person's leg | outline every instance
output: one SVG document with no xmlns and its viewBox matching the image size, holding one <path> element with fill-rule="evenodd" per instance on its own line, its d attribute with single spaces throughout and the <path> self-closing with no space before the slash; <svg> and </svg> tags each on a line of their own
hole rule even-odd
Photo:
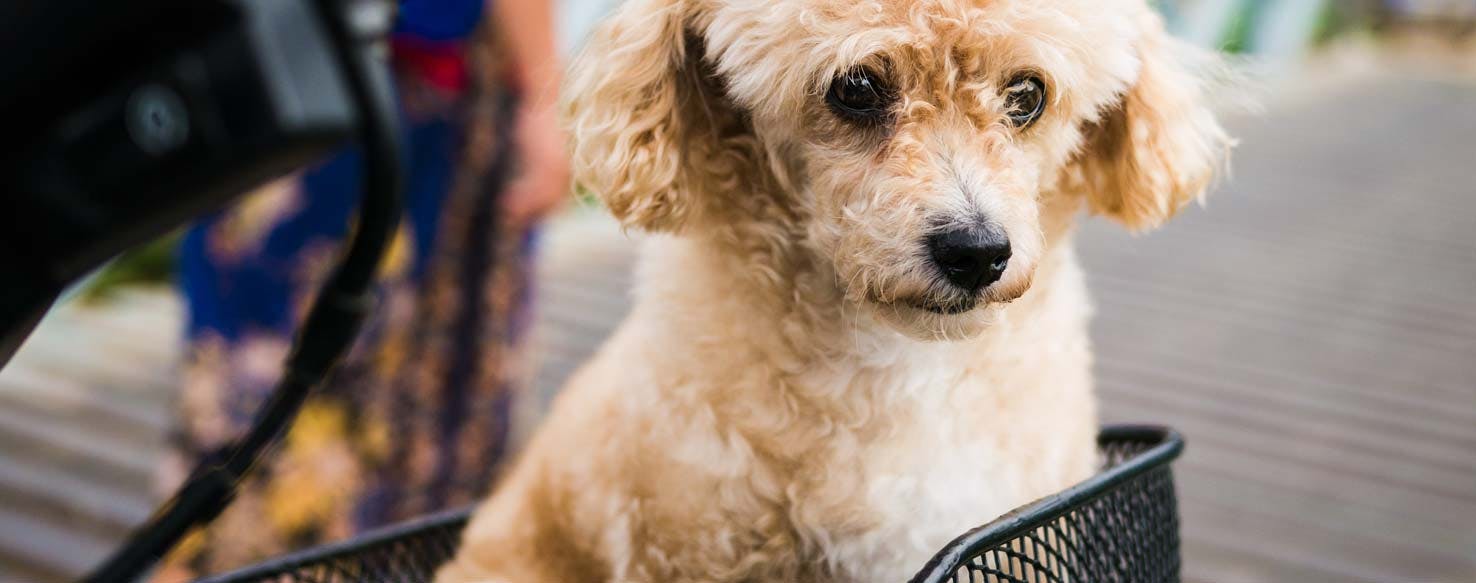
<svg viewBox="0 0 1476 583">
<path fill-rule="evenodd" d="M 416 172 L 440 176 L 447 190 L 435 216 L 433 246 L 427 251 L 414 296 L 399 311 L 416 315 L 398 339 L 377 347 L 380 362 L 406 362 L 385 389 L 367 391 L 374 402 L 367 404 L 365 422 L 371 432 L 396 436 L 380 457 L 373 487 L 375 494 L 363 499 L 359 516 L 363 527 L 469 503 L 483 494 L 504 452 L 514 388 L 510 376 L 519 361 L 511 355 L 524 337 L 510 323 L 526 310 L 527 294 L 521 291 L 527 279 L 522 233 L 509 234 L 498 218 L 498 195 L 509 179 L 512 160 L 497 129 L 508 127 L 505 109 L 495 108 L 455 124 L 416 129 L 417 148 L 427 152 L 447 148 L 416 167 Z M 415 182 L 435 183 L 431 178 L 417 178 Z"/>
<path fill-rule="evenodd" d="M 279 378 L 303 302 L 314 290 L 346 229 L 357 180 L 357 157 L 346 153 L 299 175 L 281 180 L 245 197 L 239 205 L 202 221 L 186 234 L 179 249 L 178 277 L 189 315 L 178 405 L 179 423 L 161 480 L 161 495 L 168 495 L 194 465 L 214 455 L 245 430 Z M 303 456 L 289 445 L 261 466 L 224 514 L 172 556 L 156 580 L 177 580 L 236 566 L 284 551 L 306 532 L 324 530 L 313 515 L 313 491 L 281 496 L 283 475 L 299 484 L 314 483 L 279 458 Z M 331 429 L 335 414 L 316 406 L 305 417 Z"/>
</svg>

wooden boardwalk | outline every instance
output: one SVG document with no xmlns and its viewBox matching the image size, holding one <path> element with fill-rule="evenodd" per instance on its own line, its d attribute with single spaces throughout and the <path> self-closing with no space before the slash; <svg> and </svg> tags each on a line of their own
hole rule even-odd
<svg viewBox="0 0 1476 583">
<path fill-rule="evenodd" d="M 1094 224 L 1080 242 L 1100 310 L 1094 328 L 1105 420 L 1148 420 L 1176 425 L 1190 441 L 1178 472 L 1183 505 L 1186 575 L 1197 581 L 1357 581 L 1361 582 L 1476 581 L 1476 84 L 1381 76 L 1350 83 L 1331 94 L 1304 100 L 1234 124 L 1243 145 L 1236 154 L 1234 178 L 1201 209 L 1189 213 L 1158 234 L 1136 240 Z"/>
<path fill-rule="evenodd" d="M 151 484 L 170 420 L 168 402 L 176 385 L 174 365 L 182 313 L 171 295 L 153 291 L 121 293 L 103 306 L 70 305 L 51 313 L 0 375 L 0 582 L 35 582 L 73 580 L 106 555 L 132 527 L 146 518 L 153 505 Z"/>
<path fill-rule="evenodd" d="M 1234 178 L 1207 202 L 1157 234 L 1134 238 L 1098 221 L 1085 228 L 1080 244 L 1098 306 L 1094 327 L 1104 419 L 1175 425 L 1188 436 L 1189 449 L 1177 466 L 1183 515 L 1186 580 L 1205 583 L 1359 581 L 1375 582 L 1476 581 L 1476 84 L 1381 73 L 1272 103 L 1267 114 L 1231 123 L 1244 145 L 1237 151 Z M 80 572 L 147 511 L 147 476 L 163 435 L 179 309 L 167 296 L 129 295 L 107 310 L 69 309 L 55 316 L 0 379 L 0 581 L 61 581 Z M 546 397 L 594 349 L 626 310 L 632 247 L 605 218 L 568 220 L 550 233 L 540 289 L 538 391 Z"/>
</svg>

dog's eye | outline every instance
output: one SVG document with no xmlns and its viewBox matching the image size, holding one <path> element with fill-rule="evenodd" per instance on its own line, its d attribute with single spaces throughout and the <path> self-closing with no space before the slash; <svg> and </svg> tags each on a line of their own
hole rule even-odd
<svg viewBox="0 0 1476 583">
<path fill-rule="evenodd" d="M 1005 88 L 1004 93 L 1007 110 L 1006 114 L 1014 126 L 1018 128 L 1025 128 L 1037 120 L 1043 112 L 1046 101 L 1046 96 L 1044 84 L 1039 78 L 1033 75 L 1027 75 L 1015 79 Z"/>
<path fill-rule="evenodd" d="M 846 73 L 833 82 L 827 95 L 827 102 L 836 114 L 851 121 L 864 122 L 876 121 L 887 115 L 894 99 L 890 90 L 872 73 L 864 69 L 857 69 Z"/>
</svg>

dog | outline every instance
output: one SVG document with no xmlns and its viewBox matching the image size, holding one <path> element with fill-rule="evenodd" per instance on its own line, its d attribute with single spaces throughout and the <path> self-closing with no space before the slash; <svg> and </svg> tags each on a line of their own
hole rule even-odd
<svg viewBox="0 0 1476 583">
<path fill-rule="evenodd" d="M 645 231 L 632 312 L 592 360 L 576 373 L 520 459 L 470 521 L 457 556 L 437 574 L 441 582 L 901 582 L 949 540 L 1024 503 L 1070 486 L 1094 472 L 1096 419 L 1087 328 L 1090 304 L 1072 244 L 1073 224 L 1090 211 L 1139 231 L 1157 226 L 1203 194 L 1227 158 L 1232 143 L 1209 106 L 1202 74 L 1143 0 L 629 0 L 599 27 L 572 67 L 564 99 L 577 183 L 597 195 L 625 227 Z"/>
</svg>

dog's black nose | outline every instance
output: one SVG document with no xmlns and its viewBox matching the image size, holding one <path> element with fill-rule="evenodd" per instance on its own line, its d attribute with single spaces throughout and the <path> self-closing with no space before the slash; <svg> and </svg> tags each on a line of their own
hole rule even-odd
<svg viewBox="0 0 1476 583">
<path fill-rule="evenodd" d="M 986 225 L 949 230 L 931 235 L 927 241 L 931 257 L 948 280 L 956 286 L 970 293 L 974 293 L 998 280 L 1004 272 L 1011 256 L 1011 248 L 1007 237 L 1001 229 Z"/>
</svg>

